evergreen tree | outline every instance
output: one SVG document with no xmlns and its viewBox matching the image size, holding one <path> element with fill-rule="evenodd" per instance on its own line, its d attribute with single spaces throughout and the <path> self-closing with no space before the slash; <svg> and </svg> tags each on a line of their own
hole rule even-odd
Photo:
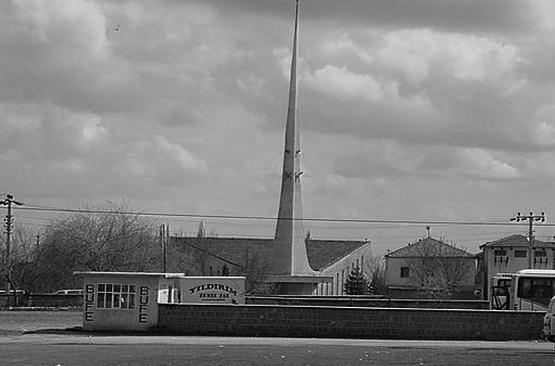
<svg viewBox="0 0 555 366">
<path fill-rule="evenodd" d="M 346 279 L 346 281 L 344 286 L 346 295 L 363 295 L 368 293 L 370 285 L 368 281 L 365 277 L 361 270 L 357 267 L 354 267 Z"/>
</svg>

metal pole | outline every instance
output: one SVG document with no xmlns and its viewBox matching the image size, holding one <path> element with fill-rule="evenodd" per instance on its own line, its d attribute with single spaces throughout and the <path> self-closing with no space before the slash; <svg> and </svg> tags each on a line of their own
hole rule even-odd
<svg viewBox="0 0 555 366">
<path fill-rule="evenodd" d="M 169 238 L 169 225 L 168 223 L 165 227 L 164 233 L 163 246 L 163 272 L 166 273 L 167 271 L 167 246 Z"/>
<path fill-rule="evenodd" d="M 11 237 L 11 233 L 13 221 L 12 208 L 12 204 L 21 206 L 23 203 L 16 201 L 11 194 L 7 194 L 4 200 L 0 201 L 0 205 L 4 205 L 7 206 L 7 214 L 5 218 L 6 238 L 5 266 L 7 283 L 6 289 L 8 294 L 10 290 L 11 284 L 11 272 L 10 255 Z M 14 302 L 17 303 L 17 299 L 14 299 Z M 14 290 L 14 297 L 15 295 L 15 288 Z"/>
<path fill-rule="evenodd" d="M 11 237 L 12 217 L 11 211 L 12 205 L 12 200 L 8 200 L 7 208 L 6 225 L 6 255 L 8 262 L 10 258 L 10 245 Z M 8 194 L 8 199 L 10 199 L 10 197 Z"/>
<path fill-rule="evenodd" d="M 529 252 L 529 268 L 533 268 L 532 260 L 532 256 L 533 252 L 532 250 L 534 237 L 533 239 L 533 213 L 531 212 L 529 218 L 528 216 L 529 226 Z"/>
</svg>

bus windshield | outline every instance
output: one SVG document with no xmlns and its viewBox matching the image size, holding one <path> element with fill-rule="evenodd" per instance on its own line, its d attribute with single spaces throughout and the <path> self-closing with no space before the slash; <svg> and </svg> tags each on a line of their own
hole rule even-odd
<svg viewBox="0 0 555 366">
<path fill-rule="evenodd" d="M 518 298 L 527 299 L 540 304 L 547 306 L 550 300 L 554 296 L 555 282 L 555 278 L 529 277 L 521 277 L 518 282 L 517 295 Z"/>
</svg>

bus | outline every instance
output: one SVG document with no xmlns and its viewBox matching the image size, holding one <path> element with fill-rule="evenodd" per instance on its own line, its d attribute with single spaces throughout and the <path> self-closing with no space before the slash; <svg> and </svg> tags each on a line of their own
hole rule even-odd
<svg viewBox="0 0 555 366">
<path fill-rule="evenodd" d="M 520 311 L 546 311 L 549 302 L 555 294 L 555 270 L 525 269 L 511 275 L 511 281 L 508 289 L 509 299 L 509 309 Z"/>
</svg>

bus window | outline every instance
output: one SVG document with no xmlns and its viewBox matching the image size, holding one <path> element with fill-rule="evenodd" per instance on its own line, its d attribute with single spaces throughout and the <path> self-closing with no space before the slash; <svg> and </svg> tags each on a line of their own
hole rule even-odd
<svg viewBox="0 0 555 366">
<path fill-rule="evenodd" d="M 542 304 L 547 305 L 549 301 L 553 295 L 553 289 L 555 282 L 553 278 L 520 278 L 518 283 L 517 294 L 517 298 L 528 299 L 533 299 L 538 302 Z"/>
<path fill-rule="evenodd" d="M 533 297 L 532 294 L 532 279 L 530 278 L 521 278 L 518 283 L 518 287 L 517 296 L 521 298 L 529 298 Z"/>
<path fill-rule="evenodd" d="M 539 279 L 532 279 L 532 282 L 533 294 L 535 298 L 549 298 L 549 300 L 552 296 L 552 279 L 541 279 L 537 278 Z"/>
</svg>

